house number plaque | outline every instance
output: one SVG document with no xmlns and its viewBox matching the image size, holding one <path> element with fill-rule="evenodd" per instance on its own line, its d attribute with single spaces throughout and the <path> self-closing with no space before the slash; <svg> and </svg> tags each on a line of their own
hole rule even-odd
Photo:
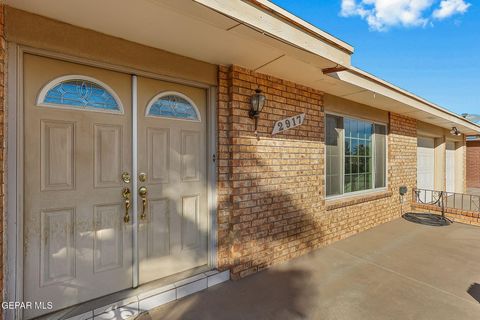
<svg viewBox="0 0 480 320">
<path fill-rule="evenodd" d="M 298 126 L 302 125 L 304 121 L 305 115 L 304 113 L 297 115 L 280 120 L 275 123 L 272 133 L 272 135 L 285 131 Z"/>
</svg>

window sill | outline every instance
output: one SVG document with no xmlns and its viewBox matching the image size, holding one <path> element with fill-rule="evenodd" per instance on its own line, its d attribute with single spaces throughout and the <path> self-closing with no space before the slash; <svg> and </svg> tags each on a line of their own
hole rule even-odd
<svg viewBox="0 0 480 320">
<path fill-rule="evenodd" d="M 329 211 L 345 207 L 356 205 L 363 203 L 377 200 L 389 197 L 393 195 L 393 191 L 383 190 L 381 191 L 374 191 L 366 193 L 360 195 L 342 196 L 341 198 L 329 199 L 326 200 L 326 211 Z"/>
</svg>

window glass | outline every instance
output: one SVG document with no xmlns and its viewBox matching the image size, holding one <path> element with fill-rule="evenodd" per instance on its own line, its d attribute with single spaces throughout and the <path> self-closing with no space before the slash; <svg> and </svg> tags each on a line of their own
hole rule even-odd
<svg viewBox="0 0 480 320">
<path fill-rule="evenodd" d="M 326 115 L 326 192 L 327 196 L 385 187 L 386 185 L 386 126 L 366 121 L 341 117 L 332 115 Z"/>
<path fill-rule="evenodd" d="M 82 109 L 94 109 L 102 111 L 104 110 L 121 112 L 120 111 L 119 103 L 107 89 L 92 81 L 81 79 L 71 79 L 60 82 L 48 90 L 40 103 L 45 105 L 66 106 Z"/>
<path fill-rule="evenodd" d="M 367 150 L 371 149 L 372 145 L 373 124 L 365 121 L 350 119 L 345 119 L 345 122 L 350 124 L 345 128 L 345 136 L 350 137 L 349 142 L 351 146 L 351 151 L 345 153 L 345 163 L 351 163 L 351 171 L 349 172 L 345 171 L 344 188 L 346 192 L 351 192 L 365 190 L 370 188 L 373 173 L 369 165 L 372 160 L 372 155 Z"/>
<path fill-rule="evenodd" d="M 375 178 L 375 187 L 386 187 L 386 127 L 382 125 L 375 124 L 375 173 L 376 171 Z"/>
<path fill-rule="evenodd" d="M 193 103 L 189 101 L 185 98 L 177 94 L 169 94 L 158 97 L 152 101 L 147 109 L 147 116 L 162 117 L 171 118 L 185 120 L 199 120 L 199 118 L 197 110 Z"/>
<path fill-rule="evenodd" d="M 341 163 L 342 159 L 341 136 L 342 119 L 339 117 L 328 115 L 326 117 L 326 188 L 326 192 L 327 196 L 332 195 L 337 195 L 341 193 Z"/>
</svg>

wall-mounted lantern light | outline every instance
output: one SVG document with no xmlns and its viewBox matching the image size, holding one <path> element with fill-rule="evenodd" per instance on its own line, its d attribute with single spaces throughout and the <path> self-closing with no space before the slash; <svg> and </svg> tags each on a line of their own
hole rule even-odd
<svg viewBox="0 0 480 320">
<path fill-rule="evenodd" d="M 461 133 L 456 127 L 452 127 L 452 128 L 450 132 L 451 134 L 457 136 L 461 135 Z"/>
<path fill-rule="evenodd" d="M 258 87 L 255 91 L 255 92 L 256 93 L 251 96 L 251 108 L 249 112 L 249 117 L 255 119 L 255 133 L 257 133 L 257 128 L 258 118 L 264 106 L 266 98 L 265 97 L 262 93 L 262 92 Z"/>
</svg>

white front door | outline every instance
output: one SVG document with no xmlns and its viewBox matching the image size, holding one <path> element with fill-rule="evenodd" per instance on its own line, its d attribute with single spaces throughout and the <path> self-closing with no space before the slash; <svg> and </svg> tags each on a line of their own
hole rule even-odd
<svg viewBox="0 0 480 320">
<path fill-rule="evenodd" d="M 132 144 L 132 77 L 127 74 L 26 54 L 24 58 L 24 225 L 23 292 L 25 301 L 53 301 L 53 310 L 25 309 L 24 316 L 28 319 L 132 287 L 134 271 L 140 269 L 140 282 L 144 283 L 198 266 L 207 265 L 207 235 L 206 100 L 206 90 L 138 77 L 138 139 Z M 138 193 L 138 229 L 133 227 L 133 193 Z M 138 189 L 133 191 L 132 176 L 139 175 Z M 138 172 L 132 172 L 132 160 L 138 158 Z M 138 232 L 139 246 L 133 247 L 133 234 Z M 140 257 L 140 266 L 132 265 L 136 254 Z M 141 193 L 140 187 L 146 187 L 147 193 Z M 131 153 L 137 146 L 137 156 Z M 129 180 L 124 173 L 131 175 Z"/>
<path fill-rule="evenodd" d="M 138 156 L 139 188 L 146 187 L 145 205 L 139 195 L 139 240 L 140 284 L 172 274 L 207 264 L 208 211 L 207 206 L 206 127 L 206 90 L 147 78 L 138 77 Z M 141 172 L 145 176 L 142 183 Z"/>
<path fill-rule="evenodd" d="M 24 58 L 24 270 L 24 301 L 51 301 L 55 310 L 131 287 L 132 283 L 132 232 L 131 223 L 124 223 L 125 208 L 122 193 L 123 188 L 131 186 L 121 181 L 122 172 L 131 172 L 131 81 L 129 75 L 26 54 Z M 25 309 L 25 318 L 31 318 L 53 310 Z M 116 97 L 102 85 L 108 84 L 108 90 L 116 93 Z"/>
<path fill-rule="evenodd" d="M 434 190 L 434 174 L 435 170 L 434 143 L 434 139 L 425 137 L 418 137 L 417 142 L 417 188 L 420 189 Z M 431 192 L 428 192 L 423 195 L 426 195 L 427 201 L 431 201 Z"/>
<path fill-rule="evenodd" d="M 456 168 L 455 159 L 455 142 L 447 141 L 446 146 L 446 191 L 449 192 L 455 192 L 455 166 Z"/>
</svg>

